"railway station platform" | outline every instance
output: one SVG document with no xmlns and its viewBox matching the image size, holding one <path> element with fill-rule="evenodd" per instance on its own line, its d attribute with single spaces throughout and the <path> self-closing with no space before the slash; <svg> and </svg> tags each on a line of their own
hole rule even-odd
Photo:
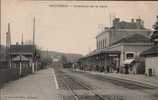
<svg viewBox="0 0 158 100">
<path fill-rule="evenodd" d="M 107 73 L 93 72 L 88 71 L 88 73 L 94 74 L 98 74 L 103 75 L 108 77 L 121 79 L 128 80 L 132 82 L 137 82 L 149 85 L 153 86 L 158 87 L 158 77 L 154 76 L 151 77 L 143 75 L 137 74 L 127 74 L 113 73 Z"/>
<path fill-rule="evenodd" d="M 52 69 L 51 68 L 47 68 L 49 69 L 46 69 L 39 71 L 35 73 L 19 79 L 20 80 L 13 81 L 4 85 L 2 89 L 0 91 L 0 100 L 60 100 L 60 96 L 58 96 L 58 92 L 56 88 L 55 81 L 53 75 Z"/>
</svg>

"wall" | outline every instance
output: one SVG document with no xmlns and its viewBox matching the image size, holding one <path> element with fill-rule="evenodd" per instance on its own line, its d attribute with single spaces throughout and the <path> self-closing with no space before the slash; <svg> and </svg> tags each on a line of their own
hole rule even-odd
<svg viewBox="0 0 158 100">
<path fill-rule="evenodd" d="M 96 45 L 97 49 L 101 49 L 106 48 L 109 44 L 109 40 L 110 42 L 109 37 L 109 32 L 107 31 L 105 31 L 103 32 L 96 37 L 96 41 L 97 47 Z M 105 41 L 103 45 L 103 40 L 107 41 L 106 42 L 105 44 Z M 101 44 L 101 42 L 102 42 L 102 43 Z"/>
<path fill-rule="evenodd" d="M 139 44 L 135 43 L 131 44 L 127 43 L 129 44 L 124 43 L 120 43 L 120 44 L 115 45 L 111 47 L 110 46 L 110 50 L 115 51 L 120 51 L 121 52 L 120 59 L 120 65 L 123 66 L 123 62 L 125 59 L 125 53 L 128 52 L 134 52 L 136 55 L 137 56 L 141 55 L 139 54 L 146 50 L 150 48 L 152 45 L 153 44 L 148 43 L 150 44 L 145 44 L 141 43 L 143 44 Z"/>
<path fill-rule="evenodd" d="M 152 44 L 151 43 L 147 44 L 139 43 L 141 44 L 137 43 L 134 43 L 136 44 L 123 44 L 124 49 L 123 47 L 124 52 L 135 52 L 137 56 L 138 55 L 139 57 L 140 53 L 141 53 L 146 50 L 150 48 L 151 48 Z"/>
<path fill-rule="evenodd" d="M 134 52 L 135 54 L 135 56 L 139 56 L 140 54 L 141 53 L 146 50 L 150 48 L 150 47 L 153 45 L 149 44 L 144 45 L 146 44 L 142 45 L 144 44 L 140 45 L 142 44 L 137 45 L 139 44 L 132 45 L 128 44 L 129 45 L 123 45 L 123 53 L 122 51 L 123 57 L 122 55 L 123 58 L 121 59 L 125 60 L 125 54 L 128 52 Z M 122 62 L 123 62 L 123 61 L 122 60 Z M 122 64 L 122 63 L 121 62 L 121 64 Z"/>
<path fill-rule="evenodd" d="M 158 65 L 157 67 L 158 63 L 158 57 L 146 57 L 145 60 L 145 65 L 146 69 L 145 67 L 147 75 L 150 75 L 148 73 L 148 69 L 151 68 L 152 68 L 153 72 L 153 76 L 154 75 L 158 76 Z"/>
</svg>

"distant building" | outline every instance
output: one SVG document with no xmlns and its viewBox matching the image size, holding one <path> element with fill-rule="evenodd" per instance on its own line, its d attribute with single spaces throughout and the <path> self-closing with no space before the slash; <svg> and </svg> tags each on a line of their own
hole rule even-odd
<svg viewBox="0 0 158 100">
<path fill-rule="evenodd" d="M 0 55 L 1 57 L 0 61 L 5 61 L 6 60 L 5 57 L 6 59 L 6 54 L 5 50 L 6 50 L 5 46 L 1 45 L 1 51 Z"/>
<path fill-rule="evenodd" d="M 19 70 L 19 74 L 21 75 L 26 73 L 26 74 L 30 72 L 34 72 L 36 70 L 34 65 L 33 64 L 34 56 L 33 58 L 34 54 L 34 46 L 32 45 L 18 44 L 18 43 L 14 45 L 12 45 L 10 46 L 10 50 L 11 64 L 13 68 L 18 68 Z"/>
<path fill-rule="evenodd" d="M 92 66 L 87 69 L 96 69 L 98 70 L 111 72 L 116 71 L 120 72 L 122 71 L 126 73 L 138 73 L 136 68 L 129 66 L 126 67 L 125 65 L 128 65 L 132 63 L 141 53 L 142 52 L 148 49 L 152 46 L 152 44 L 149 38 L 149 36 L 151 32 L 151 30 L 144 28 L 144 23 L 142 19 L 136 19 L 136 21 L 135 22 L 133 18 L 131 21 L 131 22 L 122 21 L 121 22 L 119 18 L 115 18 L 113 21 L 113 26 L 109 28 L 106 27 L 103 32 L 102 32 L 96 36 L 96 41 L 97 49 L 90 53 L 86 56 L 80 61 L 84 62 L 86 66 Z M 84 61 L 84 59 L 86 61 L 85 63 Z"/>
<path fill-rule="evenodd" d="M 0 60 L 0 68 L 6 68 L 7 67 L 6 56 L 6 47 L 2 45 L 1 46 L 1 50 L 0 57 L 1 55 Z"/>
</svg>

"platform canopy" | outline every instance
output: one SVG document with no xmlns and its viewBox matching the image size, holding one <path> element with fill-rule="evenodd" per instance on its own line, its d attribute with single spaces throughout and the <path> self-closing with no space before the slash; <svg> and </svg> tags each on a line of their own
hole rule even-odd
<svg viewBox="0 0 158 100">
<path fill-rule="evenodd" d="M 29 59 L 22 55 L 16 57 L 12 60 L 15 61 L 29 61 Z"/>
<path fill-rule="evenodd" d="M 110 48 L 104 48 L 106 49 L 97 50 L 93 51 L 87 55 L 87 57 L 94 56 L 102 53 L 107 54 L 120 54 L 121 52 L 120 51 L 116 51 L 115 49 L 115 51 L 108 49 Z"/>
</svg>

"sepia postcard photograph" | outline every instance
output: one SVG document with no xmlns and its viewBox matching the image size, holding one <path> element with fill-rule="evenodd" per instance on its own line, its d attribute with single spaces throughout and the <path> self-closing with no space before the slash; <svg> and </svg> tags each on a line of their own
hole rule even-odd
<svg viewBox="0 0 158 100">
<path fill-rule="evenodd" d="M 158 100 L 158 1 L 121 1 L 73 0 L 0 0 L 0 100 Z"/>
</svg>

